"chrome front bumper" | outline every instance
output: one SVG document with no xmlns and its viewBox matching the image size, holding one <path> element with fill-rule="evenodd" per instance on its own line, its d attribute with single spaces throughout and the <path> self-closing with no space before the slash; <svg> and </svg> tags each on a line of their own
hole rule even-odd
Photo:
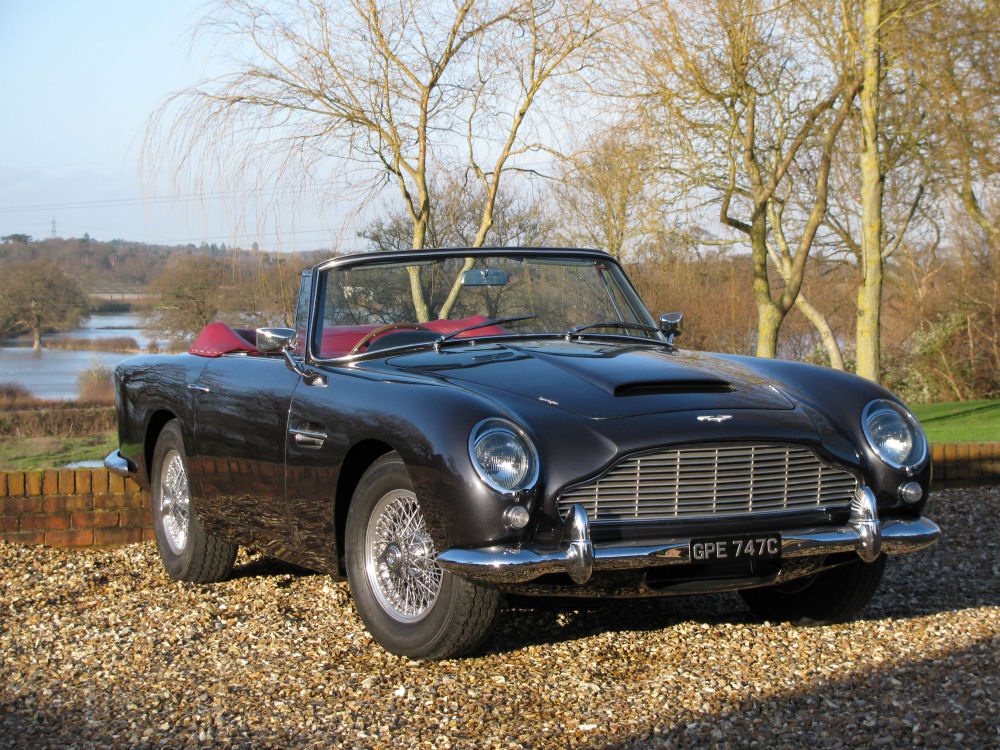
<svg viewBox="0 0 1000 750">
<path fill-rule="evenodd" d="M 115 450 L 108 454 L 103 461 L 105 468 L 117 475 L 127 477 L 134 475 L 138 470 L 135 462 L 122 456 L 119 450 Z"/>
<path fill-rule="evenodd" d="M 595 571 L 624 570 L 690 564 L 690 538 L 673 538 L 654 543 L 619 544 L 612 546 L 595 546 L 591 539 L 590 523 L 582 504 L 573 506 L 566 520 L 561 544 L 554 551 L 502 546 L 471 549 L 448 549 L 436 557 L 439 566 L 460 576 L 500 584 L 525 583 L 546 574 L 566 573 L 578 584 L 586 583 Z M 853 552 L 867 562 L 873 561 L 882 553 L 892 555 L 912 552 L 934 545 L 940 534 L 939 526 L 926 518 L 878 520 L 875 494 L 864 485 L 858 491 L 852 505 L 850 518 L 845 526 L 833 529 L 814 528 L 781 530 L 781 557 L 785 559 Z"/>
</svg>

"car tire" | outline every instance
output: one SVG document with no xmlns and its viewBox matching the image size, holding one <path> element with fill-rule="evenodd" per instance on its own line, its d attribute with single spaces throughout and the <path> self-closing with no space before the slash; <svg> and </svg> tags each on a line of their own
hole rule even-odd
<svg viewBox="0 0 1000 750">
<path fill-rule="evenodd" d="M 397 453 L 390 453 L 377 460 L 362 477 L 354 493 L 347 519 L 345 553 L 347 571 L 352 597 L 360 617 L 375 640 L 390 652 L 413 659 L 445 659 L 467 654 L 479 646 L 490 634 L 500 605 L 500 595 L 496 588 L 464 579 L 442 569 L 435 562 L 436 551 L 427 530 L 423 513 L 404 463 Z"/>
<path fill-rule="evenodd" d="M 821 572 L 811 577 L 776 586 L 741 590 L 740 595 L 756 616 L 775 621 L 794 621 L 806 620 L 818 623 L 834 623 L 848 621 L 855 618 L 870 601 L 882 579 L 886 563 L 886 556 L 882 555 L 870 564 L 858 560 Z"/>
<path fill-rule="evenodd" d="M 151 479 L 152 516 L 157 545 L 162 562 L 169 576 L 175 580 L 203 583 L 224 580 L 231 573 L 238 549 L 236 545 L 204 532 L 193 510 L 188 481 L 187 461 L 179 421 L 173 420 L 165 425 L 158 438 L 153 455 Z"/>
</svg>

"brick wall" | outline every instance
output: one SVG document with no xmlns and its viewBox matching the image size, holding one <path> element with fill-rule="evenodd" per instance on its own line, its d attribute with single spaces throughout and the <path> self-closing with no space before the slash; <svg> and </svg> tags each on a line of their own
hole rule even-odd
<svg viewBox="0 0 1000 750">
<path fill-rule="evenodd" d="M 125 544 L 153 538 L 149 497 L 134 481 L 117 476 L 102 468 L 0 472 L 0 539 L 19 543 L 66 547 L 99 547 Z"/>
<path fill-rule="evenodd" d="M 963 443 L 959 444 L 939 444 L 931 446 L 934 469 L 934 488 L 973 486 L 989 484 L 1000 484 L 1000 443 Z"/>
<path fill-rule="evenodd" d="M 0 539 L 19 543 L 66 547 L 95 547 L 119 545 L 153 539 L 149 496 L 136 483 L 101 469 L 0 472 Z M 1000 483 L 1000 443 L 994 444 L 953 444 L 933 446 L 934 489 Z"/>
</svg>

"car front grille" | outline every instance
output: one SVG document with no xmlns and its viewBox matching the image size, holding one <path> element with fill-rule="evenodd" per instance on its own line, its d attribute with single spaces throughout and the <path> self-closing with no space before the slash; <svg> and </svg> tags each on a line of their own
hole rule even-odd
<svg viewBox="0 0 1000 750">
<path fill-rule="evenodd" d="M 811 451 L 800 446 L 767 444 L 746 445 L 689 446 L 634 456 L 620 462 L 600 478 L 565 491 L 556 502 L 563 518 L 574 504 L 582 504 L 593 524 L 602 524 L 703 519 L 824 509 L 849 509 L 858 482 L 852 473 L 825 464 Z"/>
</svg>

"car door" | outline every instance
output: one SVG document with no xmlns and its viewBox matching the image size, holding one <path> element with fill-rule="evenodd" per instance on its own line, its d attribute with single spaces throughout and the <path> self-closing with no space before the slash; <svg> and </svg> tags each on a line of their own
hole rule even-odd
<svg viewBox="0 0 1000 750">
<path fill-rule="evenodd" d="M 298 376 L 287 369 L 283 359 L 240 355 L 225 355 L 209 361 L 196 382 L 188 385 L 195 393 L 195 432 L 194 456 L 200 492 L 199 508 L 208 519 L 232 527 L 245 539 L 249 537 L 267 547 L 277 556 L 295 541 L 285 507 L 284 458 L 288 410 Z"/>
<path fill-rule="evenodd" d="M 336 573 L 338 563 L 334 507 L 336 502 L 335 491 L 348 443 L 346 429 L 352 420 L 343 407 L 351 379 L 338 370 L 330 369 L 322 380 L 311 384 L 301 379 L 296 387 L 289 411 L 286 454 L 287 511 L 294 525 L 301 563 L 315 569 Z"/>
</svg>

